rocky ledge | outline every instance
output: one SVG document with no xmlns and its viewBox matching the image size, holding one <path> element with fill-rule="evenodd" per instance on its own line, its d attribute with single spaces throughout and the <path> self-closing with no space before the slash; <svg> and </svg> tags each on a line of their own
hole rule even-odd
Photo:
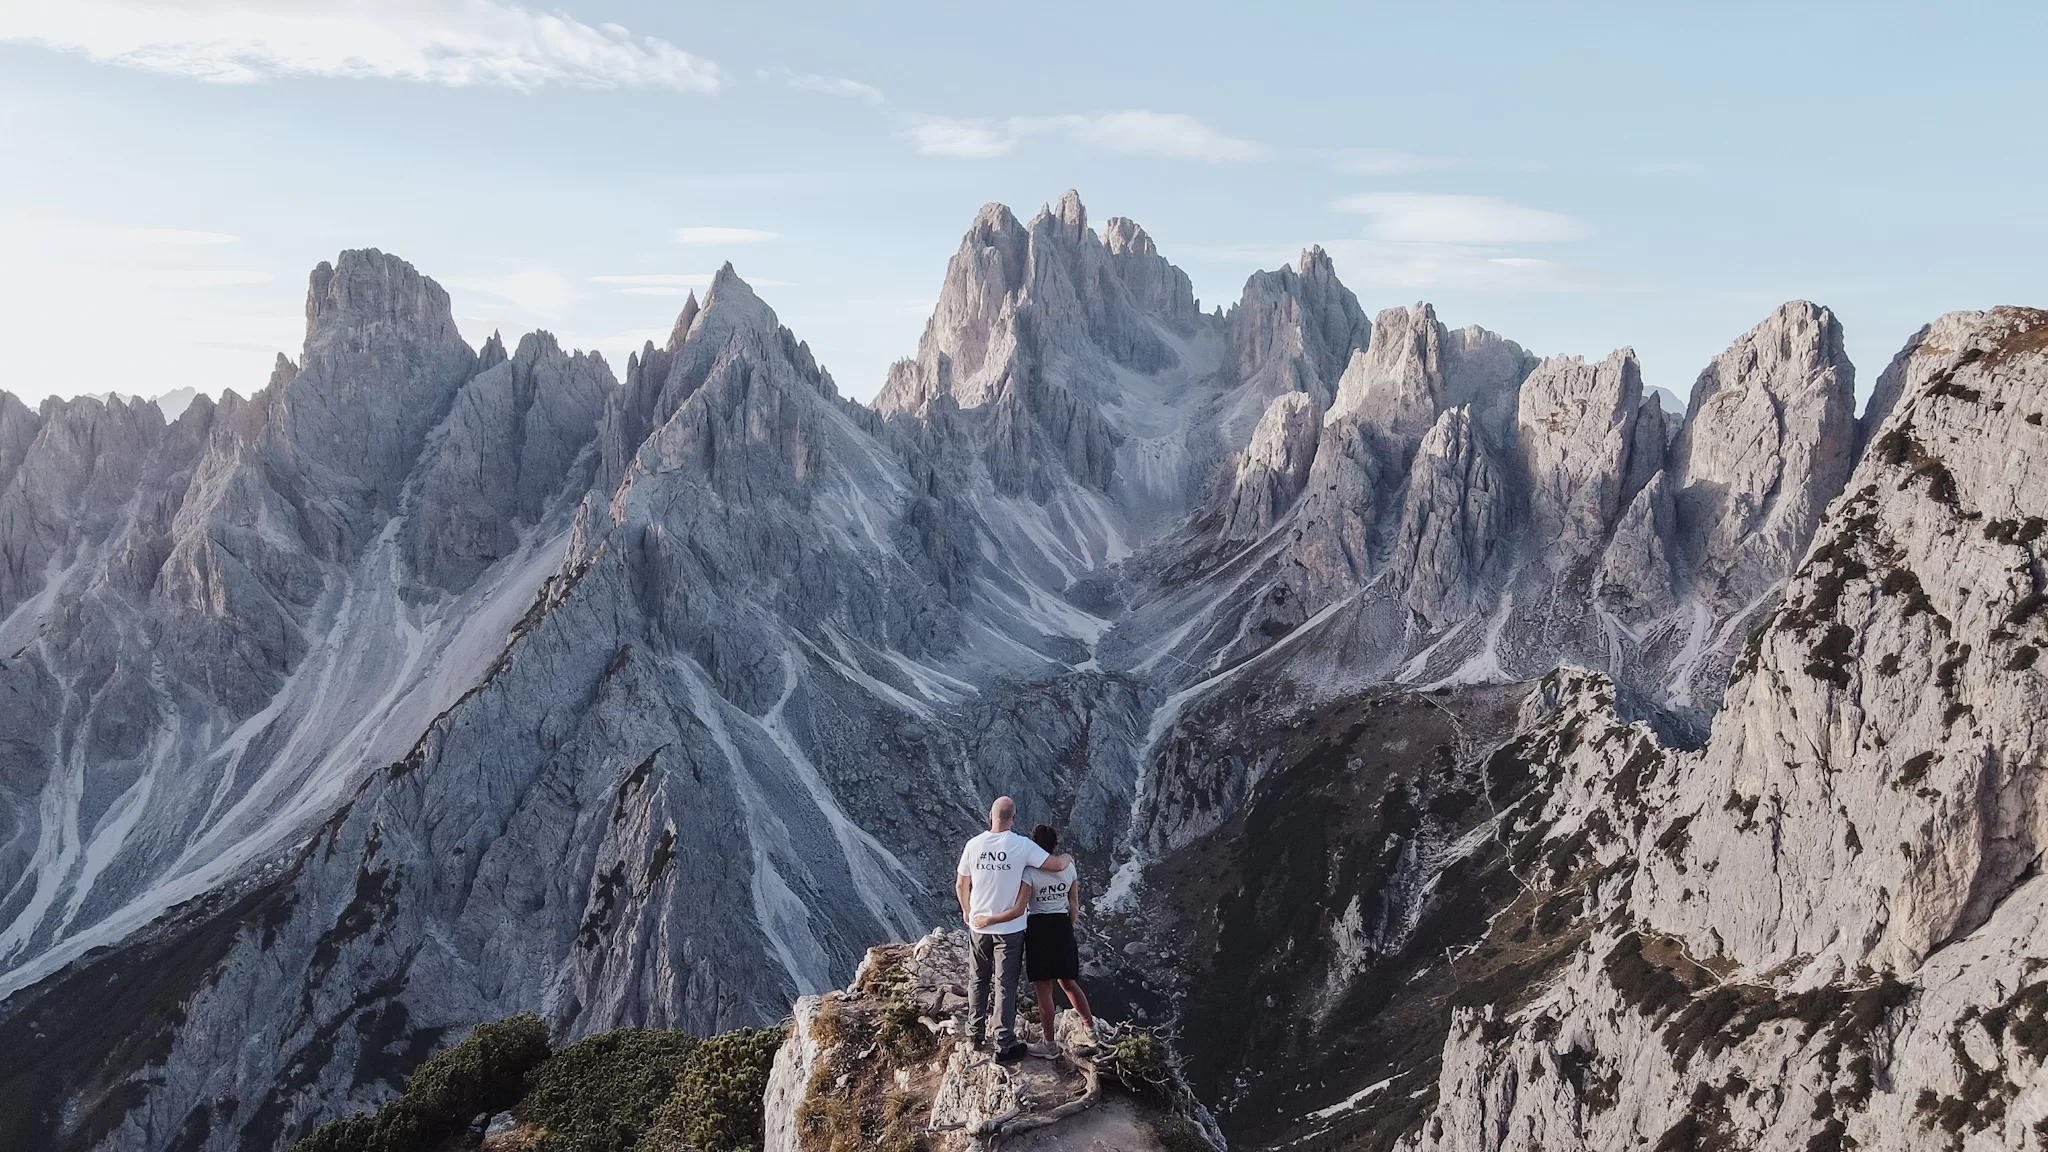
<svg viewBox="0 0 2048 1152">
<path fill-rule="evenodd" d="M 1127 1025 L 1096 1043 L 1071 1011 L 1058 1012 L 1053 1030 L 1059 1052 L 1003 1065 L 963 1042 L 968 962 L 966 934 L 957 931 L 936 930 L 917 942 L 870 948 L 849 986 L 797 1001 L 793 1026 L 773 1062 L 764 1103 L 767 1152 L 850 1152 L 859 1148 L 892 1152 L 963 1152 L 1000 1146 L 1010 1152 L 1117 1148 L 1121 1152 L 1199 1152 L 1224 1147 L 1213 1121 L 1181 1081 L 1178 1058 L 1164 1037 Z"/>
</svg>

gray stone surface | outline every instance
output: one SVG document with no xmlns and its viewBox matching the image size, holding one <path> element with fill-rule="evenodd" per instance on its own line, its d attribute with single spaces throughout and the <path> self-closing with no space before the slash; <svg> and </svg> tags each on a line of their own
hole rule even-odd
<svg viewBox="0 0 2048 1152">
<path fill-rule="evenodd" d="M 1887 375 L 1882 419 L 1774 613 L 1752 640 L 1704 749 L 1676 756 L 1641 789 L 1647 805 L 1617 846 L 1632 883 L 1602 889 L 1604 924 L 1553 981 L 1490 1017 L 1467 1013 L 1446 1043 L 1435 1114 L 1409 1141 L 1414 1147 L 1470 1149 L 1609 1148 L 1643 1138 L 1777 1148 L 2028 1148 L 2048 1111 L 2048 1050 L 2039 1041 L 2048 888 L 2036 873 L 2048 809 L 2042 787 L 2042 519 L 2048 496 L 2033 462 L 2048 445 L 2037 410 L 2048 406 L 2048 314 L 2021 308 L 1947 316 L 1921 333 Z M 1640 951 L 1651 964 L 1616 963 Z"/>
</svg>

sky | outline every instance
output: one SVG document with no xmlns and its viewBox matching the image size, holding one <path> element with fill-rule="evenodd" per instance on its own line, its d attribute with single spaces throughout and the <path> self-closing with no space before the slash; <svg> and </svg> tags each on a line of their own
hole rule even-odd
<svg viewBox="0 0 2048 1152">
<path fill-rule="evenodd" d="M 624 369 L 626 352 L 664 338 L 685 293 L 730 259 L 853 397 L 872 397 L 892 360 L 913 354 L 949 258 L 980 204 L 1000 200 L 1024 215 L 1076 187 L 1094 219 L 1134 217 L 1191 277 L 1205 307 L 1236 301 L 1245 278 L 1320 242 L 1368 311 L 1427 299 L 1448 325 L 1482 324 L 1541 354 L 1637 349 L 1646 382 L 1685 395 L 1707 360 L 1785 299 L 1812 298 L 1840 316 L 1863 393 L 1912 331 L 1945 310 L 2048 302 L 2047 4 L 2028 3 L 1228 4 L 969 5 L 583 2 L 538 9 L 498 0 L 241 3 L 218 0 L 0 0 L 0 386 L 33 403 L 51 394 L 258 391 L 277 352 L 299 354 L 307 271 L 347 247 L 393 251 L 447 287 L 468 341 L 544 328 Z"/>
</svg>

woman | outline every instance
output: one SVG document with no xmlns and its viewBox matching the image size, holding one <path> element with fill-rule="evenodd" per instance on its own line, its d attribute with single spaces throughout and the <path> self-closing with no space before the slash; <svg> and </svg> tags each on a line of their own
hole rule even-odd
<svg viewBox="0 0 2048 1152">
<path fill-rule="evenodd" d="M 1056 984 L 1064 992 L 1070 1005 L 1080 1016 L 1091 1038 L 1096 1034 L 1096 1023 L 1088 1000 L 1079 983 L 1079 956 L 1075 933 L 1080 907 L 1076 869 L 1072 865 L 1058 873 L 1026 868 L 1023 879 L 1029 896 L 1029 913 L 1025 933 L 1025 964 L 1028 978 L 1034 985 L 1042 1038 L 1047 1044 L 1055 1044 L 1053 1024 L 1056 1014 L 1053 988 Z M 1049 853 L 1056 851 L 1058 836 L 1056 828 L 1040 823 L 1033 828 L 1031 839 Z"/>
</svg>

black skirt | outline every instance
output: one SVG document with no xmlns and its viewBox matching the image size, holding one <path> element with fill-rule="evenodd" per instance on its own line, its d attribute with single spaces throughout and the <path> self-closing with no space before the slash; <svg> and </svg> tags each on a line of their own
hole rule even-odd
<svg viewBox="0 0 2048 1152">
<path fill-rule="evenodd" d="M 1079 979 L 1079 955 L 1071 918 L 1067 913 L 1033 914 L 1028 917 L 1025 932 L 1025 963 L 1028 981 L 1035 982 Z"/>
</svg>

